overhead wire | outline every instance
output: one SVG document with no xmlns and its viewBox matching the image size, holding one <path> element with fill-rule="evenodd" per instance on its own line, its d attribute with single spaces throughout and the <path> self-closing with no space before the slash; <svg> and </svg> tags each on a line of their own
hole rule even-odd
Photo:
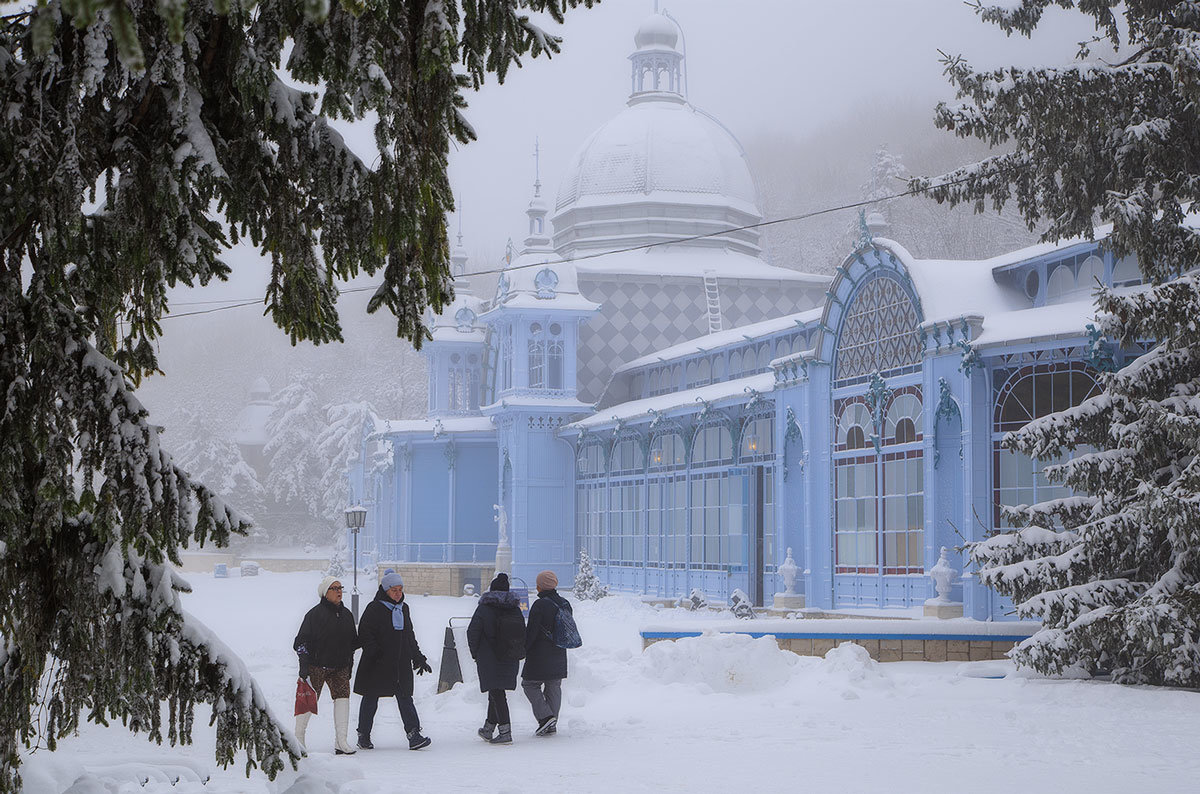
<svg viewBox="0 0 1200 794">
<path fill-rule="evenodd" d="M 528 268 L 574 263 L 690 242 L 788 223 L 801 221 L 836 212 L 864 207 L 920 194 L 925 191 L 911 189 L 875 199 L 866 199 L 823 208 L 799 214 L 683 237 L 564 258 L 545 260 L 517 265 L 506 263 L 504 267 L 465 272 L 459 275 L 466 277 L 493 275 Z M 254 305 L 264 305 L 264 298 L 239 300 L 211 308 L 164 315 L 163 320 L 211 313 Z M 337 291 L 339 295 L 378 290 L 381 285 L 342 288 Z M 938 183 L 935 187 L 948 187 L 967 182 L 974 177 L 967 177 Z M 198 305 L 210 301 L 197 301 L 177 305 Z"/>
</svg>

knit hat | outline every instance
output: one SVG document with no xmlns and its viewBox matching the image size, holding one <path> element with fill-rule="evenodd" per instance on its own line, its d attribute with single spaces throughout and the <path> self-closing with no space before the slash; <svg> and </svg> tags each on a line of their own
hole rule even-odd
<svg viewBox="0 0 1200 794">
<path fill-rule="evenodd" d="M 381 580 L 380 585 L 383 590 L 389 590 L 394 587 L 403 586 L 404 582 L 400 574 L 393 571 L 385 574 Z"/>
<path fill-rule="evenodd" d="M 558 581 L 556 574 L 550 570 L 546 570 L 539 573 L 536 578 L 536 586 L 539 591 L 557 589 Z"/>
<path fill-rule="evenodd" d="M 509 591 L 510 587 L 508 575 L 503 572 L 499 572 L 490 584 L 489 589 L 495 591 Z"/>
<path fill-rule="evenodd" d="M 339 577 L 333 576 L 326 576 L 321 581 L 317 589 L 319 599 L 324 599 L 329 588 L 336 582 L 340 581 Z"/>
</svg>

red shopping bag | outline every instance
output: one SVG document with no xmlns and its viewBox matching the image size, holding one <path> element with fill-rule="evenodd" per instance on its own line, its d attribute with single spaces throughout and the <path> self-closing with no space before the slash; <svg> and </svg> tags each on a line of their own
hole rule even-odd
<svg viewBox="0 0 1200 794">
<path fill-rule="evenodd" d="M 317 694 L 305 679 L 299 677 L 297 685 L 295 704 L 295 715 L 299 715 L 307 713 L 316 714 L 318 710 L 317 703 Z"/>
</svg>

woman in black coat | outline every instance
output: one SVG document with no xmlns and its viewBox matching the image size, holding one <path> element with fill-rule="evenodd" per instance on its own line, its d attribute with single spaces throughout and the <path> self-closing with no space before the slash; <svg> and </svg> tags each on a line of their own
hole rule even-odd
<svg viewBox="0 0 1200 794">
<path fill-rule="evenodd" d="M 421 734 L 419 718 L 413 700 L 414 681 L 413 673 L 423 674 L 432 670 L 417 643 L 408 605 L 404 602 L 403 581 L 399 574 L 391 572 L 384 575 L 374 600 L 365 608 L 359 624 L 359 640 L 363 650 L 354 684 L 354 692 L 362 696 L 358 726 L 358 747 L 372 750 L 371 732 L 380 697 L 396 697 L 411 751 L 430 745 L 430 740 Z"/>
<path fill-rule="evenodd" d="M 567 677 L 567 649 L 557 646 L 553 640 L 556 615 L 561 609 L 573 614 L 572 605 L 556 591 L 558 581 L 555 572 L 547 570 L 538 574 L 536 581 L 538 597 L 530 607 L 526 638 L 526 655 L 522 678 L 522 688 L 531 705 L 538 723 L 537 736 L 547 736 L 555 734 L 561 705 L 561 681 Z"/>
<path fill-rule="evenodd" d="M 510 717 L 506 695 L 506 690 L 515 690 L 520 658 L 524 656 L 525 628 L 518 598 L 510 592 L 508 576 L 501 571 L 491 583 L 489 590 L 481 597 L 467 630 L 468 643 L 472 658 L 476 661 L 481 691 L 488 694 L 488 712 L 485 724 L 477 731 L 481 738 L 494 744 L 508 744 L 512 742 Z M 498 727 L 499 733 L 493 736 Z"/>
<path fill-rule="evenodd" d="M 323 688 L 328 685 L 334 706 L 335 740 L 335 753 L 341 755 L 355 754 L 354 748 L 347 743 L 350 702 L 350 677 L 354 654 L 358 644 L 353 613 L 342 604 L 343 586 L 337 577 L 325 576 L 317 587 L 319 602 L 305 614 L 293 646 L 299 657 L 299 677 L 309 683 L 318 698 Z M 306 747 L 306 729 L 312 713 L 307 713 L 296 716 L 296 737 Z"/>
</svg>

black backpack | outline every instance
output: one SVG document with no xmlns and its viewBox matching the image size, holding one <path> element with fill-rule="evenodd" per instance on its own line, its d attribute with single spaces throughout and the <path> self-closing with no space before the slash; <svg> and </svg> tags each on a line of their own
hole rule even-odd
<svg viewBox="0 0 1200 794">
<path fill-rule="evenodd" d="M 516 608 L 497 609 L 497 618 L 495 642 L 495 650 L 497 658 L 501 661 L 510 662 L 519 661 L 525 657 L 525 623 L 520 609 Z"/>
</svg>

